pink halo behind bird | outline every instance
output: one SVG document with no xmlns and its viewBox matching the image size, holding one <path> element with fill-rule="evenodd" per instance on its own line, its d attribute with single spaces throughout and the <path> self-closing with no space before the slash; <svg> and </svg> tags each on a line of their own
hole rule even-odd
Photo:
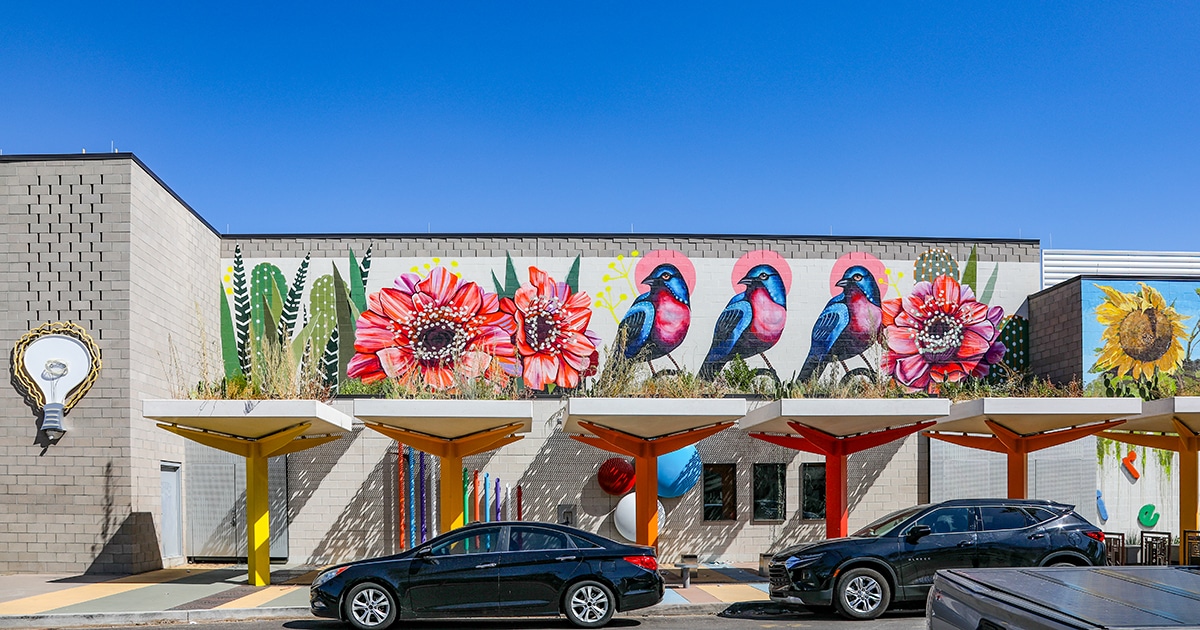
<svg viewBox="0 0 1200 630">
<path fill-rule="evenodd" d="M 649 286 L 641 282 L 645 278 L 660 264 L 668 263 L 674 265 L 682 276 L 688 288 L 689 293 L 695 290 L 696 275 L 694 266 L 688 257 L 679 251 L 671 250 L 655 250 L 647 253 L 639 259 L 635 269 L 636 279 L 639 292 L 644 293 L 650 290 Z"/>
<path fill-rule="evenodd" d="M 789 294 L 792 278 L 792 273 L 787 260 L 777 253 L 769 250 L 756 250 L 743 255 L 734 265 L 731 277 L 731 284 L 736 291 L 743 292 L 746 288 L 738 283 L 748 271 L 760 264 L 769 264 L 779 273 L 785 287 L 785 291 Z"/>
<path fill-rule="evenodd" d="M 889 287 L 889 280 L 884 263 L 872 254 L 864 252 L 851 252 L 838 258 L 831 271 L 829 282 L 831 296 L 836 296 L 842 294 L 842 289 L 835 284 L 842 279 L 846 270 L 857 265 L 867 268 L 873 275 L 880 289 L 880 298 L 886 297 Z"/>
</svg>

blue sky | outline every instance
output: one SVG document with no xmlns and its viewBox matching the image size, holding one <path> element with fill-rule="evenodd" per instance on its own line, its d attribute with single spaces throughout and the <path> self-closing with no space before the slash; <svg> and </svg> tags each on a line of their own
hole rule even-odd
<svg viewBox="0 0 1200 630">
<path fill-rule="evenodd" d="M 1080 2 L 916 3 L 500 3 L 295 3 L 270 9 L 212 3 L 90 3 L 48 9 L 35 3 L 7 4 L 0 28 L 0 148 L 5 154 L 133 151 L 221 232 L 650 232 L 1027 237 L 1057 248 L 1200 250 L 1200 3 Z"/>
</svg>

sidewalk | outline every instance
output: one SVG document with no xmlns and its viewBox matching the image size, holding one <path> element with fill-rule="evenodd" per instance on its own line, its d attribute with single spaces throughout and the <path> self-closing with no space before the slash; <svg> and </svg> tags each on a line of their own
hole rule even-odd
<svg viewBox="0 0 1200 630">
<path fill-rule="evenodd" d="M 128 576 L 0 574 L 0 628 L 56 628 L 177 622 L 309 617 L 308 586 L 319 570 L 312 567 L 278 565 L 271 567 L 272 586 L 262 587 L 248 586 L 246 565 L 189 565 L 183 568 L 166 569 Z M 715 613 L 736 602 L 768 601 L 767 582 L 749 565 L 706 565 L 693 572 L 689 588 L 683 589 L 679 569 L 661 568 L 668 587 L 659 605 L 630 613 L 635 616 L 647 616 Z"/>
</svg>

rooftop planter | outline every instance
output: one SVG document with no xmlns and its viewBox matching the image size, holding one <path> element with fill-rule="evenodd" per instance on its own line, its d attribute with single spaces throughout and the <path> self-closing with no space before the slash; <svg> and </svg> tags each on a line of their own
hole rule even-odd
<svg viewBox="0 0 1200 630">
<path fill-rule="evenodd" d="M 352 418 L 325 403 L 315 400 L 202 400 L 176 399 L 172 400 L 147 400 L 143 402 L 143 416 L 163 423 L 252 440 L 263 438 L 303 423 L 310 424 L 299 436 L 305 438 L 337 434 L 351 430 Z"/>
<path fill-rule="evenodd" d="M 354 415 L 365 422 L 377 424 L 449 439 L 457 438 L 505 426 L 516 425 L 514 433 L 527 433 L 532 429 L 533 403 L 529 400 L 468 400 L 446 399 L 359 399 L 354 401 Z"/>
</svg>

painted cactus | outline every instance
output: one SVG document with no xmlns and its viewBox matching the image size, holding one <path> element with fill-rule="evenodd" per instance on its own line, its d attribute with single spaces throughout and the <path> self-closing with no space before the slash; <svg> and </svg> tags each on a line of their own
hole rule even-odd
<svg viewBox="0 0 1200 630">
<path fill-rule="evenodd" d="M 920 255 L 914 267 L 914 275 L 917 282 L 926 281 L 931 282 L 940 276 L 948 276 L 957 281 L 960 273 L 958 265 L 951 254 L 942 248 L 935 248 L 926 251 Z"/>
</svg>

